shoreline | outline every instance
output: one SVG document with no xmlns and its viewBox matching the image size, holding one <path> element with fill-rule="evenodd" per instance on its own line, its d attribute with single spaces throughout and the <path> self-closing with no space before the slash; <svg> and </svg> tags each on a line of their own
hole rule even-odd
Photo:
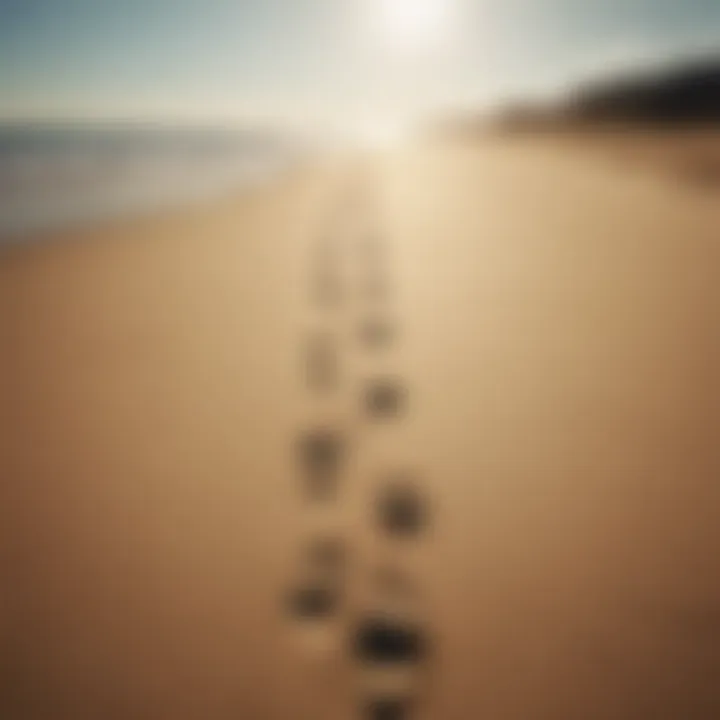
<svg viewBox="0 0 720 720">
<path fill-rule="evenodd" d="M 279 173 L 268 179 L 249 181 L 243 185 L 238 185 L 208 194 L 199 194 L 194 197 L 180 197 L 159 202 L 150 200 L 145 204 L 137 202 L 130 207 L 89 210 L 82 216 L 59 219 L 40 220 L 28 227 L 17 227 L 13 229 L 0 230 L 0 257 L 7 249 L 21 246 L 43 244 L 54 241 L 55 236 L 74 235 L 100 231 L 107 226 L 144 221 L 151 221 L 159 216 L 205 210 L 247 197 L 252 197 L 261 192 L 267 192 L 280 185 L 293 173 L 293 168 Z"/>
</svg>

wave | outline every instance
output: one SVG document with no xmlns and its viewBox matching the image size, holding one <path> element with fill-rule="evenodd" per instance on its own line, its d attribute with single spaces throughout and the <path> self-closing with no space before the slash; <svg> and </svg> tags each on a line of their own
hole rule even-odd
<svg viewBox="0 0 720 720">
<path fill-rule="evenodd" d="M 207 199 L 270 180 L 296 160 L 299 148 L 291 140 L 266 133 L 219 129 L 112 126 L 0 125 L 0 239 L 5 242 L 45 230 L 107 217 L 187 204 Z"/>
</svg>

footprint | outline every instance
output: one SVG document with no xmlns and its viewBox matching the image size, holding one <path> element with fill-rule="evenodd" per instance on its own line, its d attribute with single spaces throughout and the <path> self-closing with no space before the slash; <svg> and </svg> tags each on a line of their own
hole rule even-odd
<svg viewBox="0 0 720 720">
<path fill-rule="evenodd" d="M 364 403 L 365 409 L 369 416 L 376 419 L 381 419 L 397 417 L 405 411 L 407 403 L 407 390 L 398 380 L 391 378 L 383 378 L 370 381 L 364 391 Z"/>
<path fill-rule="evenodd" d="M 300 576 L 304 579 L 290 592 L 289 603 L 292 614 L 301 619 L 323 619 L 337 612 L 341 594 L 340 590 L 344 577 L 345 548 L 343 543 L 339 538 L 329 537 L 320 537 L 309 542 L 300 558 L 301 564 Z"/>
<path fill-rule="evenodd" d="M 375 613 L 362 619 L 356 628 L 353 640 L 353 653 L 357 660 L 364 664 L 380 666 L 415 665 L 420 663 L 427 654 L 427 640 L 418 623 L 404 616 L 385 613 Z"/>
<path fill-rule="evenodd" d="M 312 621 L 324 620 L 332 616 L 337 612 L 340 602 L 340 594 L 337 588 L 328 583 L 323 583 L 319 581 L 309 582 L 309 581 L 291 590 L 288 599 L 288 605 L 291 615 L 299 620 Z"/>
<path fill-rule="evenodd" d="M 400 696 L 389 696 L 376 697 L 366 701 L 364 709 L 363 716 L 369 720 L 404 720 L 409 717 L 412 707 L 412 703 L 410 699 Z"/>
<path fill-rule="evenodd" d="M 364 320 L 360 325 L 358 333 L 361 342 L 366 346 L 373 349 L 381 348 L 390 344 L 393 340 L 395 336 L 395 328 L 393 323 L 389 320 L 378 317 L 371 317 Z"/>
<path fill-rule="evenodd" d="M 371 719 L 383 719 L 406 718 L 417 703 L 419 693 L 424 693 L 427 687 L 431 646 L 428 634 L 415 611 L 399 609 L 403 603 L 396 604 L 388 594 L 382 604 L 382 610 L 366 614 L 355 626 L 352 636 L 352 655 L 355 661 L 358 687 L 361 698 L 365 698 L 361 707 L 364 717 Z"/>
<path fill-rule="evenodd" d="M 389 482 L 381 489 L 376 502 L 377 521 L 383 530 L 389 535 L 406 537 L 419 535 L 429 523 L 429 503 L 417 484 L 410 479 L 400 478 Z"/>
<path fill-rule="evenodd" d="M 316 392 L 329 392 L 337 386 L 338 378 L 338 359 L 336 343 L 332 333 L 317 333 L 309 338 L 306 351 L 306 377 L 310 389 Z"/>
<path fill-rule="evenodd" d="M 286 608 L 292 619 L 303 622 L 299 627 L 302 632 L 303 641 L 317 650 L 334 642 L 328 633 L 333 634 L 333 628 L 327 623 L 339 615 L 345 599 L 345 562 L 346 550 L 343 542 L 339 537 L 329 536 L 322 536 L 313 539 L 300 550 L 298 578 L 286 595 Z"/>
<path fill-rule="evenodd" d="M 370 576 L 370 593 L 365 601 L 369 607 L 351 629 L 352 655 L 355 661 L 359 697 L 364 698 L 361 710 L 366 718 L 406 718 L 417 703 L 420 694 L 424 693 L 431 668 L 428 661 L 432 648 L 423 618 L 425 613 L 417 598 L 417 587 L 401 568 L 385 565 Z"/>
<path fill-rule="evenodd" d="M 331 499 L 335 497 L 337 490 L 338 475 L 343 462 L 346 451 L 344 441 L 340 433 L 332 429 L 318 429 L 309 432 L 300 438 L 298 447 L 299 461 L 306 484 L 306 488 L 311 498 L 316 499 Z"/>
</svg>

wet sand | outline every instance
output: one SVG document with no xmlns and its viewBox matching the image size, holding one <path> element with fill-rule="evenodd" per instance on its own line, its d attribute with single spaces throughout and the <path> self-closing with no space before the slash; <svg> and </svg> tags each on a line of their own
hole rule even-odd
<svg viewBox="0 0 720 720">
<path fill-rule="evenodd" d="M 355 336 L 369 300 L 348 277 L 346 304 L 318 309 L 308 289 L 313 248 L 319 237 L 352 238 L 359 226 L 335 210 L 349 171 L 330 167 L 260 193 L 213 207 L 98 227 L 0 254 L 1 438 L 2 717 L 11 720 L 40 719 L 352 718 L 357 701 L 341 621 L 327 651 L 311 658 L 281 605 L 300 541 L 324 521 L 345 528 L 351 545 L 352 608 L 361 602 L 366 579 L 390 552 L 369 528 L 371 498 L 387 468 L 412 465 L 432 497 L 433 523 L 399 560 L 415 573 L 434 648 L 421 717 L 449 720 L 552 718 L 715 718 L 720 711 L 714 673 L 720 662 L 720 584 L 715 567 L 719 540 L 720 302 L 717 198 L 659 177 L 631 172 L 583 153 L 530 141 L 427 146 L 379 160 L 372 175 L 380 201 L 377 214 L 398 334 L 381 361 L 370 360 Z M 306 510 L 291 449 L 299 431 L 320 418 L 335 418 L 357 438 L 338 506 L 327 519 Z M 329 325 L 339 329 L 339 397 L 321 403 L 303 383 L 302 347 L 309 331 Z M 389 425 L 368 420 L 361 412 L 363 383 L 378 370 L 397 377 L 408 392 L 407 412 Z"/>
</svg>

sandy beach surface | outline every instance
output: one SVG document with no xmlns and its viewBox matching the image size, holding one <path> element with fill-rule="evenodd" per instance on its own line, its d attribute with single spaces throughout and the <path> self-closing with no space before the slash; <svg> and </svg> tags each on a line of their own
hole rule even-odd
<svg viewBox="0 0 720 720">
<path fill-rule="evenodd" d="M 217 206 L 100 225 L 0 251 L 0 543 L 2 720 L 336 720 L 356 717 L 361 693 L 347 653 L 347 633 L 377 563 L 397 562 L 417 579 L 417 606 L 433 642 L 418 716 L 436 720 L 688 720 L 720 717 L 720 577 L 716 571 L 720 537 L 720 284 L 720 206 L 716 194 L 552 142 L 528 140 L 426 145 L 375 160 L 367 179 L 378 200 L 369 210 L 346 191 L 356 166 L 329 165 Z M 284 615 L 282 601 L 304 538 L 324 527 L 338 526 L 349 542 L 350 603 L 324 637 L 309 638 Z M 292 450 L 299 431 L 327 418 L 349 430 L 353 444 L 338 503 L 323 513 L 307 507 Z M 372 500 L 384 471 L 413 467 L 432 498 L 432 521 L 423 536 L 401 548 L 388 547 L 371 525 Z M 375 358 L 357 343 L 357 326 L 368 311 L 359 239 L 371 232 L 382 240 L 381 271 L 390 291 L 379 307 L 397 322 L 396 342 Z M 302 372 L 306 333 L 320 327 L 336 332 L 340 371 L 338 396 L 320 400 L 309 391 Z M 325 238 L 344 258 L 343 300 L 329 309 L 314 306 L 310 289 L 316 245 Z M 362 414 L 363 383 L 376 374 L 392 374 L 408 391 L 407 413 L 380 424 Z"/>
</svg>

